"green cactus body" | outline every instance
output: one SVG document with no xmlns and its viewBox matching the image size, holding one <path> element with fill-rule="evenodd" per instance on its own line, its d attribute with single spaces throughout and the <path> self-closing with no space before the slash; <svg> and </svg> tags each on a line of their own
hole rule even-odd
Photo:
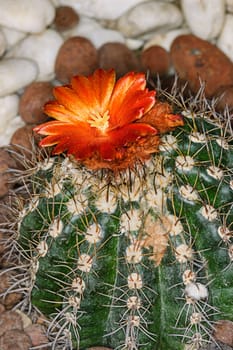
<svg viewBox="0 0 233 350">
<path fill-rule="evenodd" d="M 97 345 L 107 346 L 116 349 L 142 350 L 197 349 L 210 338 L 215 322 L 219 319 L 233 320 L 233 244 L 232 240 L 233 218 L 233 148 L 232 137 L 223 127 L 201 115 L 193 115 L 186 113 L 184 126 L 163 137 L 159 153 L 154 155 L 151 160 L 133 170 L 114 175 L 104 171 L 90 171 L 67 158 L 57 157 L 41 162 L 31 176 L 31 200 L 20 214 L 18 224 L 17 245 L 21 253 L 21 259 L 28 274 L 26 287 L 29 292 L 29 302 L 49 319 L 48 331 L 53 349 L 83 349 Z"/>
</svg>

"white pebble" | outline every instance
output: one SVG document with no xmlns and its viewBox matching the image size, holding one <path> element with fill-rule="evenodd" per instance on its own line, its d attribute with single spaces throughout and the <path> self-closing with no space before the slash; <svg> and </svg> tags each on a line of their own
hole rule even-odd
<svg viewBox="0 0 233 350">
<path fill-rule="evenodd" d="M 138 39 L 126 38 L 125 41 L 126 46 L 131 50 L 137 50 L 141 48 L 143 46 L 144 42 L 143 40 Z"/>
<path fill-rule="evenodd" d="M 79 22 L 76 26 L 69 30 L 63 32 L 62 34 L 64 38 L 64 39 L 68 39 L 69 37 L 78 36 L 82 36 L 89 39 L 97 49 L 104 44 L 110 42 L 118 42 L 125 43 L 125 39 L 124 37 L 119 31 L 111 29 L 103 28 L 98 22 L 93 19 L 82 16 Z"/>
<path fill-rule="evenodd" d="M 38 33 L 44 30 L 48 25 L 52 23 L 55 15 L 55 8 L 49 0 L 29 0 L 0 0 L 0 9 L 1 7 L 0 16 L 0 24 L 7 27 L 18 30 L 31 33 Z"/>
<path fill-rule="evenodd" d="M 217 45 L 233 62 L 233 36 L 232 38 L 233 32 L 233 14 L 227 14 L 225 20 L 223 28 L 217 41 Z"/>
<path fill-rule="evenodd" d="M 202 299 L 207 299 L 208 297 L 208 290 L 206 286 L 200 283 L 188 283 L 185 288 L 185 292 L 186 296 L 194 300 L 198 301 Z"/>
<path fill-rule="evenodd" d="M 68 30 L 62 32 L 62 35 L 64 39 L 67 39 L 74 36 L 81 36 L 85 37 L 89 39 L 89 33 L 93 32 L 91 31 L 99 30 L 101 27 L 101 25 L 95 20 L 91 18 L 89 18 L 85 16 L 81 16 L 80 19 L 79 23 L 72 28 Z"/>
<path fill-rule="evenodd" d="M 0 133 L 4 133 L 5 129 L 7 128 L 10 121 L 17 115 L 18 109 L 19 99 L 18 95 L 14 94 L 10 95 L 9 95 L 2 97 L 0 97 L 0 109 L 1 113 L 0 124 Z"/>
<path fill-rule="evenodd" d="M 189 34 L 190 32 L 191 31 L 187 28 L 179 28 L 181 29 L 176 29 L 164 32 L 156 32 L 145 44 L 143 48 L 143 50 L 144 50 L 152 46 L 157 45 L 163 47 L 165 50 L 170 51 L 170 48 L 172 43 L 176 37 L 185 34 Z"/>
<path fill-rule="evenodd" d="M 119 31 L 110 29 L 100 28 L 97 30 L 93 31 L 90 33 L 89 34 L 89 38 L 94 45 L 97 49 L 104 44 L 110 42 L 116 42 L 125 43 L 125 39 L 124 37 Z"/>
<path fill-rule="evenodd" d="M 151 31 L 157 29 L 166 29 L 179 27 L 181 24 L 183 19 L 180 10 L 174 4 L 160 2 L 148 1 L 148 2 L 140 4 L 137 6 L 129 10 L 129 11 L 119 18 L 117 26 L 120 31 L 125 35 L 129 37 L 132 36 L 134 37 Z"/>
<path fill-rule="evenodd" d="M 21 40 L 26 37 L 27 33 L 13 29 L 5 27 L 2 27 L 2 30 L 4 34 L 6 41 L 7 49 L 11 48 L 13 46 L 19 42 Z"/>
<path fill-rule="evenodd" d="M 8 121 L 7 126 L 2 133 L 0 130 L 0 147 L 3 146 L 8 145 L 10 142 L 12 136 L 17 129 L 24 126 L 25 124 L 21 118 L 20 116 L 17 116 Z"/>
<path fill-rule="evenodd" d="M 17 44 L 7 55 L 9 57 L 21 57 L 31 59 L 35 61 L 38 65 L 39 69 L 37 80 L 43 81 L 42 80 L 46 81 L 50 80 L 54 78 L 54 67 L 57 54 L 59 49 L 63 42 L 63 38 L 56 31 L 51 29 L 48 29 L 43 32 L 38 34 L 32 34 L 28 36 Z"/>
<path fill-rule="evenodd" d="M 181 0 L 181 6 L 187 23 L 193 34 L 199 36 L 200 38 L 210 40 L 218 36 L 222 28 L 224 20 L 225 14 L 225 0 L 207 0 L 203 1 L 197 0 Z"/>
<path fill-rule="evenodd" d="M 0 96 L 5 96 L 11 94 L 15 92 L 19 89 L 29 84 L 35 80 L 38 74 L 38 67 L 36 63 L 31 60 L 27 59 L 19 58 L 10 58 L 4 59 L 0 62 Z"/>
<path fill-rule="evenodd" d="M 226 0 L 226 7 L 228 12 L 233 13 L 233 0 Z"/>
<path fill-rule="evenodd" d="M 6 49 L 6 39 L 4 34 L 2 30 L 0 28 L 0 56 L 2 56 Z"/>
<path fill-rule="evenodd" d="M 80 1 L 74 0 L 56 0 L 57 5 L 65 5 L 73 7 L 78 13 L 84 15 L 98 19 L 116 19 L 131 8 L 135 6 L 140 3 L 147 1 L 145 0 L 119 0 L 115 1 L 107 0 L 78 0 Z"/>
</svg>

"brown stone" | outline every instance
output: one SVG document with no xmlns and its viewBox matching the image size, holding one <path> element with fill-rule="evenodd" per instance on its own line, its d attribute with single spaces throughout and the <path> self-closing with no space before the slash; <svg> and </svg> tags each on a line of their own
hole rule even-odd
<svg viewBox="0 0 233 350">
<path fill-rule="evenodd" d="M 221 112 L 225 110 L 225 108 L 229 108 L 228 109 L 231 113 L 233 110 L 233 85 L 228 85 L 230 86 L 223 86 L 217 91 L 216 95 L 219 99 L 217 105 L 216 104 L 216 109 Z"/>
<path fill-rule="evenodd" d="M 214 337 L 216 340 L 233 347 L 233 322 L 231 321 L 225 320 L 221 320 L 216 323 L 214 333 Z"/>
<path fill-rule="evenodd" d="M 30 337 L 24 332 L 20 330 L 16 329 L 12 330 L 10 330 L 5 333 L 1 338 L 0 336 L 0 349 L 3 350 L 28 350 L 31 348 L 31 344 Z"/>
<path fill-rule="evenodd" d="M 22 294 L 18 292 L 12 292 L 8 294 L 6 291 L 7 291 L 12 284 L 13 283 L 12 279 L 13 275 L 13 272 L 9 272 L 11 271 L 7 272 L 3 273 L 5 274 L 1 274 L 0 293 L 2 295 L 0 298 L 0 303 L 4 305 L 8 310 L 10 309 L 18 303 L 22 298 Z"/>
<path fill-rule="evenodd" d="M 68 83 L 74 75 L 88 75 L 92 74 L 98 65 L 98 60 L 97 51 L 93 44 L 87 39 L 83 37 L 77 36 L 76 37 L 72 37 L 66 40 L 60 48 L 56 59 L 55 66 L 55 72 L 57 79 L 63 83 Z"/>
<path fill-rule="evenodd" d="M 140 66 L 139 61 L 135 53 L 129 49 L 126 45 L 122 43 L 118 43 L 114 42 L 115 43 L 107 43 L 103 45 L 99 48 L 99 66 L 104 69 L 108 70 L 113 68 L 116 71 L 117 77 L 123 76 L 125 74 L 131 71 L 140 71 Z"/>
<path fill-rule="evenodd" d="M 25 333 L 29 336 L 31 340 L 32 346 L 39 346 L 45 344 L 46 344 L 49 342 L 47 336 L 46 338 L 46 333 L 44 327 L 38 324 L 32 324 L 24 329 Z M 43 349 L 46 350 L 46 348 L 47 347 L 43 346 Z"/>
<path fill-rule="evenodd" d="M 159 74 L 160 75 L 165 75 L 168 73 L 170 66 L 170 56 L 168 52 L 162 47 L 157 45 L 154 45 L 143 51 L 142 50 L 141 57 L 141 64 L 144 71 L 149 71 L 150 74 L 155 75 Z"/>
<path fill-rule="evenodd" d="M 60 6 L 56 8 L 56 12 L 55 16 L 54 23 L 56 30 L 60 31 L 64 31 L 72 28 L 79 23 L 79 16 L 77 12 L 71 7 L 67 6 Z"/>
<path fill-rule="evenodd" d="M 35 125 L 26 125 L 22 127 L 17 129 L 14 133 L 11 138 L 10 144 L 17 150 L 25 154 L 25 156 L 28 156 L 32 153 L 30 153 L 33 148 L 33 143 L 37 141 L 36 135 L 33 131 L 33 129 Z"/>
<path fill-rule="evenodd" d="M 192 91 L 195 93 L 199 90 L 201 81 L 205 83 L 205 93 L 207 98 L 213 97 L 221 86 L 227 85 L 231 85 L 233 80 L 233 64 L 229 58 L 219 49 L 214 45 L 193 35 L 181 35 L 174 40 L 171 47 L 171 58 L 175 69 L 180 78 L 187 81 Z"/>
<path fill-rule="evenodd" d="M 0 303 L 0 314 L 4 312 L 5 310 L 5 306 L 4 305 Z"/>
<path fill-rule="evenodd" d="M 25 88 L 23 95 L 21 97 L 19 105 L 19 113 L 21 117 L 26 123 L 33 124 L 39 124 L 44 122 L 48 120 L 48 116 L 43 113 L 43 107 L 46 102 L 50 100 L 54 99 L 52 91 L 53 91 L 53 87 L 51 83 L 47 82 L 33 82 Z"/>
<path fill-rule="evenodd" d="M 9 171 L 9 169 L 15 169 L 16 167 L 16 163 L 12 157 L 10 155 L 8 151 L 3 148 L 0 148 L 0 198 L 6 195 L 12 186 L 10 183 L 11 174 Z"/>
<path fill-rule="evenodd" d="M 0 314 L 0 336 L 1 336 L 6 332 L 13 329 L 16 330 L 16 329 L 21 330 L 23 329 L 23 325 L 21 317 L 17 312 L 13 311 L 6 311 Z"/>
</svg>

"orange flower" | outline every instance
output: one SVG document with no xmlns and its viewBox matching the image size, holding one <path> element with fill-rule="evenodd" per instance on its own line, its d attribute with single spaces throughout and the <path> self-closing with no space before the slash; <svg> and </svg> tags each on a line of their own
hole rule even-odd
<svg viewBox="0 0 233 350">
<path fill-rule="evenodd" d="M 37 126 L 34 130 L 38 133 L 46 136 L 40 143 L 41 146 L 55 146 L 53 150 L 53 154 L 59 154 L 66 151 L 68 155 L 73 155 L 76 159 L 93 168 L 122 168 L 129 165 L 138 158 L 140 159 L 140 155 L 136 155 L 138 148 L 133 151 L 132 145 L 142 144 L 144 139 L 155 137 L 158 145 L 158 132 L 154 125 L 147 123 L 140 123 L 140 119 L 152 108 L 155 103 L 155 91 L 148 91 L 144 74 L 130 72 L 116 82 L 115 74 L 114 70 L 106 71 L 98 69 L 90 77 L 78 76 L 73 77 L 70 85 L 55 87 L 54 90 L 55 101 L 49 102 L 45 105 L 44 110 L 46 114 L 56 119 L 56 121 L 50 121 L 44 124 Z"/>
</svg>

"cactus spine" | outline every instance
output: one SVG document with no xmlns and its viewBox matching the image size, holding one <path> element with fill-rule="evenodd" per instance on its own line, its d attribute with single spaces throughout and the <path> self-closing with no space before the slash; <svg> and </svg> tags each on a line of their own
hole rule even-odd
<svg viewBox="0 0 233 350">
<path fill-rule="evenodd" d="M 138 350 L 198 349 L 211 339 L 215 322 L 219 319 L 233 320 L 233 242 L 232 238 L 233 222 L 233 141 L 227 126 L 217 121 L 212 108 L 203 99 L 201 110 L 191 110 L 198 102 L 194 99 L 185 105 L 173 96 L 172 103 L 184 115 L 185 125 L 164 136 L 161 141 L 160 152 L 144 163 L 115 175 L 108 171 L 91 171 L 70 158 L 52 157 L 37 163 L 26 182 L 31 197 L 19 214 L 15 238 L 15 248 L 19 251 L 20 275 L 24 274 L 17 286 L 25 290 L 25 302 L 21 308 L 31 307 L 48 317 L 48 331 L 52 349 L 85 349 L 91 346 L 100 345 L 117 349 Z"/>
</svg>

